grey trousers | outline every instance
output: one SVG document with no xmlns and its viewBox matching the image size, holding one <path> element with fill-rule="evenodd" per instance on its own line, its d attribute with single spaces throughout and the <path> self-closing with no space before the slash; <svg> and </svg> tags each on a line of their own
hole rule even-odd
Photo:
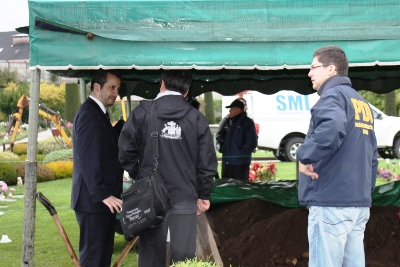
<svg viewBox="0 0 400 267">
<path fill-rule="evenodd" d="M 169 227 L 170 235 L 170 249 L 171 255 L 169 264 L 180 261 L 184 261 L 195 257 L 196 246 L 197 214 L 169 214 L 164 223 L 156 228 L 147 231 L 139 236 L 139 267 L 164 267 L 167 265 L 166 244 L 168 229 Z"/>
</svg>

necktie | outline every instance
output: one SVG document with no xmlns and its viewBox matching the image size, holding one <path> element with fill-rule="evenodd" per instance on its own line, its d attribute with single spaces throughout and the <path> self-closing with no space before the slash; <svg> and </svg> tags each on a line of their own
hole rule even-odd
<svg viewBox="0 0 400 267">
<path fill-rule="evenodd" d="M 106 111 L 105 115 L 108 120 L 110 120 L 110 117 L 108 112 Z"/>
</svg>

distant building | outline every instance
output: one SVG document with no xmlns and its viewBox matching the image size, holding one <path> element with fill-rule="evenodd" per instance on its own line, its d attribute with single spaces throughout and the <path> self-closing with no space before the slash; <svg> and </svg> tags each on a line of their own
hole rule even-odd
<svg viewBox="0 0 400 267">
<path fill-rule="evenodd" d="M 30 81 L 30 76 L 29 63 L 30 53 L 29 34 L 22 34 L 16 31 L 11 31 L 9 32 L 0 32 L 0 69 L 10 68 L 11 70 L 15 70 L 18 72 L 20 81 Z M 41 81 L 52 82 L 52 75 L 46 71 L 41 71 Z M 72 78 L 67 78 L 57 77 L 56 82 L 76 83 L 78 79 Z"/>
</svg>

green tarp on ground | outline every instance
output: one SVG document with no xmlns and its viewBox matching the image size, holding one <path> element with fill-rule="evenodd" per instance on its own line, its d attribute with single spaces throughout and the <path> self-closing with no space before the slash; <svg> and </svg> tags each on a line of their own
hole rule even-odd
<svg viewBox="0 0 400 267">
<path fill-rule="evenodd" d="M 232 179 L 216 179 L 214 182 L 210 199 L 211 205 L 221 204 L 255 198 L 266 201 L 271 203 L 290 208 L 297 208 L 304 207 L 299 205 L 297 191 L 297 187 L 298 181 L 292 180 L 277 180 L 260 183 L 248 182 Z M 373 201 L 373 205 L 380 206 L 400 206 L 400 181 L 396 181 L 384 185 L 378 186 L 373 193 L 372 197 Z M 117 214 L 116 232 L 122 234 L 119 222 L 119 214 Z M 124 191 L 128 189 L 131 183 L 129 182 L 124 182 Z"/>
<path fill-rule="evenodd" d="M 211 198 L 211 204 L 219 204 L 255 198 L 286 207 L 291 208 L 297 208 L 301 207 L 298 201 L 297 187 L 298 181 L 292 180 L 277 180 L 260 183 L 246 182 L 233 179 L 219 179 L 214 181 Z M 372 195 L 373 205 L 380 206 L 400 206 L 400 180 L 383 185 L 379 186 L 378 185 Z"/>
</svg>

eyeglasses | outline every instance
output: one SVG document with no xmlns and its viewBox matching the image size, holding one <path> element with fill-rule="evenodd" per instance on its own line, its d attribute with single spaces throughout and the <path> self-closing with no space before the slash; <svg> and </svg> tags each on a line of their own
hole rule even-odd
<svg viewBox="0 0 400 267">
<path fill-rule="evenodd" d="M 318 66 L 310 66 L 310 71 L 314 71 L 316 69 L 320 67 L 324 67 L 329 65 L 320 65 Z"/>
</svg>

